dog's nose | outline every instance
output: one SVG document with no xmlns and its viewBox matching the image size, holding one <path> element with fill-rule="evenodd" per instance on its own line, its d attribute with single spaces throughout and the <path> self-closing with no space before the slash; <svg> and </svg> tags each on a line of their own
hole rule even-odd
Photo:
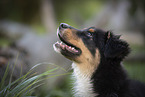
<svg viewBox="0 0 145 97">
<path fill-rule="evenodd" d="M 61 23 L 59 27 L 60 29 L 63 28 L 69 28 L 69 25 L 65 23 Z"/>
</svg>

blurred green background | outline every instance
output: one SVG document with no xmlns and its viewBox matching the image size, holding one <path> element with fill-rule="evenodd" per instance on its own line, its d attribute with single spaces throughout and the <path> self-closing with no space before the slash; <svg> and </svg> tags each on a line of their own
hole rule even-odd
<svg viewBox="0 0 145 97">
<path fill-rule="evenodd" d="M 39 63 L 52 63 L 60 66 L 68 72 L 72 72 L 71 67 L 71 62 L 67 59 L 60 55 L 55 53 L 52 47 L 53 43 L 57 41 L 56 30 L 60 23 L 66 23 L 70 25 L 79 29 L 86 28 L 92 26 L 106 30 L 112 30 L 116 34 L 122 35 L 121 38 L 125 40 L 129 43 L 132 50 L 131 54 L 125 59 L 123 63 L 128 73 L 131 78 L 145 82 L 145 29 L 145 0 L 0 0 L 0 80 L 1 80 L 6 68 L 6 67 L 9 62 L 10 66 L 9 71 L 12 71 L 14 63 L 15 65 L 15 69 L 13 74 L 12 79 L 15 80 L 20 77 L 19 74 L 22 73 L 22 75 L 26 74 L 31 67 Z M 71 75 L 66 75 L 64 76 L 60 76 L 53 78 L 47 80 L 44 85 L 36 89 L 32 95 L 40 97 L 71 97 L 72 95 L 71 91 L 72 85 Z M 35 72 L 43 72 L 54 67 L 45 65 L 38 68 Z M 60 74 L 65 71 L 60 70 L 55 74 Z M 16 60 L 17 54 L 19 54 L 17 61 Z"/>
</svg>

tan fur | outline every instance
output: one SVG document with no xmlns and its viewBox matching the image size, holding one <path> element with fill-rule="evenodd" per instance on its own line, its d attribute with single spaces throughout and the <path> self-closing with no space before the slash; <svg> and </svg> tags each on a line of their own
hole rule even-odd
<svg viewBox="0 0 145 97">
<path fill-rule="evenodd" d="M 75 30 L 70 29 L 66 29 L 61 33 L 64 39 L 75 46 L 81 49 L 82 53 L 82 54 L 74 59 L 72 60 L 75 61 L 75 62 L 80 69 L 80 71 L 86 75 L 87 76 L 91 76 L 95 70 L 97 68 L 100 61 L 100 54 L 98 49 L 96 49 L 96 51 L 95 58 L 88 49 L 80 38 L 75 35 Z"/>
<path fill-rule="evenodd" d="M 90 32 L 95 32 L 94 29 L 89 29 Z"/>
<path fill-rule="evenodd" d="M 100 54 L 97 48 L 95 57 L 93 57 L 92 58 L 91 53 L 86 54 L 88 53 L 86 53 L 79 57 L 78 60 L 82 60 L 82 59 L 84 60 L 80 63 L 76 63 L 79 68 L 81 73 L 82 73 L 89 77 L 92 76 L 92 75 L 97 68 L 100 62 Z M 93 59 L 85 60 L 85 57 L 89 57 L 90 55 L 90 59 L 91 58 Z"/>
<path fill-rule="evenodd" d="M 92 74 L 94 73 L 98 66 L 100 62 L 100 54 L 98 49 L 96 49 L 96 52 L 94 57 L 84 43 L 82 39 L 77 36 L 76 33 L 77 31 L 74 29 L 67 28 L 65 29 L 61 29 L 59 32 L 60 36 L 66 41 L 71 44 L 72 44 L 78 48 L 81 49 L 80 55 L 73 57 L 68 57 L 69 59 L 73 61 L 72 68 L 74 69 L 73 76 L 76 80 L 74 84 L 74 96 L 77 97 L 95 97 L 99 94 L 93 92 L 93 86 L 91 78 Z M 90 32 L 94 32 L 94 30 L 92 29 L 90 29 Z M 66 55 L 65 57 L 67 57 Z"/>
</svg>

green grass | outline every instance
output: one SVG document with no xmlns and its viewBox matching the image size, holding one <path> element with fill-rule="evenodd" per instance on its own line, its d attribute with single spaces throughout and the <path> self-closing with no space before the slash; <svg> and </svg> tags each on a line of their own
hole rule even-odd
<svg viewBox="0 0 145 97">
<path fill-rule="evenodd" d="M 57 69 L 65 70 L 55 65 L 55 68 L 51 69 L 40 74 L 38 74 L 35 72 L 33 72 L 35 68 L 43 64 L 38 64 L 34 66 L 23 76 L 19 78 L 12 82 L 11 81 L 12 75 L 15 68 L 15 65 L 13 68 L 10 79 L 6 79 L 8 75 L 9 69 L 9 64 L 8 64 L 2 79 L 0 83 L 0 97 L 19 97 L 32 96 L 32 93 L 36 91 L 34 90 L 44 84 L 46 83 L 43 81 L 49 78 L 58 77 L 56 76 L 66 75 L 70 73 L 55 74 L 55 71 L 59 70 Z M 4 82 L 7 80 L 9 80 L 9 83 L 7 84 Z M 51 65 L 53 64 L 48 64 Z"/>
</svg>

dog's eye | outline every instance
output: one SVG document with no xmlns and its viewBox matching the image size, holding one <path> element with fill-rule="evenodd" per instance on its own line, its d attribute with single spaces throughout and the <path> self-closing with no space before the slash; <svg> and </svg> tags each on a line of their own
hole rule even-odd
<svg viewBox="0 0 145 97">
<path fill-rule="evenodd" d="M 92 33 L 89 33 L 88 31 L 87 36 L 92 37 Z"/>
</svg>

